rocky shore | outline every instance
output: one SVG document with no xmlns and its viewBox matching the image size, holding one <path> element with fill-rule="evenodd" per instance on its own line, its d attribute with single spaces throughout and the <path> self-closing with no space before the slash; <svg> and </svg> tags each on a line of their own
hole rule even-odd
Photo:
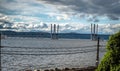
<svg viewBox="0 0 120 71">
<path fill-rule="evenodd" d="M 78 68 L 65 68 L 61 69 L 57 68 L 53 69 L 47 69 L 43 71 L 94 71 L 95 71 L 96 67 L 94 66 L 88 66 L 90 67 Z M 41 71 L 43 70 L 33 70 L 36 71 Z M 31 70 L 25 70 L 28 71 L 33 71 Z"/>
</svg>

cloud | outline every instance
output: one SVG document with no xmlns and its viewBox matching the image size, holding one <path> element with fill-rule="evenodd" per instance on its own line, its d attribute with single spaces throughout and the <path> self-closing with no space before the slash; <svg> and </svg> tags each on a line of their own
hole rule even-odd
<svg viewBox="0 0 120 71">
<path fill-rule="evenodd" d="M 114 20 L 119 20 L 120 18 L 120 0 L 66 0 L 68 1 L 64 0 L 39 0 L 39 1 L 44 3 L 46 4 L 50 4 L 52 5 L 62 12 L 72 12 L 86 14 L 90 14 L 100 16 L 106 16 L 111 19 Z"/>
<path fill-rule="evenodd" d="M 119 17 L 115 15 L 108 15 L 109 17 L 109 19 L 114 20 L 119 20 Z"/>
<path fill-rule="evenodd" d="M 11 27 L 13 25 L 12 21 L 8 18 L 9 17 L 2 14 L 0 14 L 0 29 L 15 29 Z"/>
<path fill-rule="evenodd" d="M 0 29 L 3 29 L 3 27 L 4 26 L 0 25 Z"/>
<path fill-rule="evenodd" d="M 42 22 L 35 23 L 33 22 L 14 22 L 10 21 L 9 17 L 10 18 L 11 17 L 5 16 L 4 15 L 0 17 L 1 21 L 0 19 L 0 30 L 6 29 L 4 30 L 10 30 L 23 32 L 27 31 L 25 32 L 34 31 L 41 31 L 50 32 L 50 25 L 52 22 L 48 23 Z M 60 32 L 63 33 L 75 32 L 78 33 L 90 33 L 90 28 L 91 30 L 90 25 L 90 24 L 75 23 L 56 23 L 57 24 L 61 25 L 60 26 Z M 99 24 L 99 30 L 98 28 L 99 32 L 99 33 L 106 34 L 112 34 L 120 30 L 120 24 L 119 23 L 117 24 Z M 54 22 L 52 23 L 54 23 L 56 22 Z"/>
<path fill-rule="evenodd" d="M 17 30 L 21 31 L 19 30 L 24 31 L 28 31 L 26 32 L 33 31 L 46 31 L 48 29 L 49 29 L 47 24 L 46 23 L 42 23 L 42 22 L 38 24 L 29 23 L 17 22 L 16 23 L 15 22 L 13 26 L 10 27 L 18 28 L 14 31 L 19 31 Z M 47 31 L 47 32 L 48 32 L 49 31 Z"/>
<path fill-rule="evenodd" d="M 91 24 L 84 24 L 80 23 L 76 25 L 75 24 L 77 23 L 70 23 L 72 24 L 68 23 L 63 23 L 65 24 L 59 24 L 60 26 L 60 32 L 63 33 L 75 32 L 78 33 L 90 33 L 91 31 Z M 97 24 L 99 25 L 98 28 L 98 33 L 101 34 L 113 34 L 119 31 L 120 29 L 120 24 Z"/>
<path fill-rule="evenodd" d="M 42 28 L 48 28 L 48 25 L 46 23 L 42 23 L 41 29 Z"/>
<path fill-rule="evenodd" d="M 27 16 L 25 15 L 30 16 L 37 16 L 37 14 L 44 13 L 48 11 L 44 8 L 48 8 L 46 7 L 35 0 L 0 0 L 0 13 L 2 13 L 8 15 L 22 15 Z"/>
<path fill-rule="evenodd" d="M 90 15 L 85 17 L 88 17 L 86 18 L 88 22 L 99 22 L 99 18 L 98 20 L 97 16 L 94 16 Z"/>
<path fill-rule="evenodd" d="M 118 0 L 0 0 L 0 27 L 1 29 L 5 29 L 17 31 L 45 31 L 50 32 L 50 25 L 51 23 L 60 25 L 60 32 L 76 32 L 80 33 L 82 32 L 86 33 L 90 33 L 90 24 L 86 24 L 86 21 L 83 20 L 87 20 L 87 23 L 92 22 L 97 23 L 101 20 L 105 21 L 105 22 L 101 22 L 105 24 L 100 24 L 99 27 L 99 33 L 113 33 L 118 31 L 120 27 L 120 23 L 112 22 L 114 24 L 110 24 L 106 23 L 106 18 L 107 20 L 108 18 L 111 20 L 119 20 L 120 18 L 120 1 Z"/>
<path fill-rule="evenodd" d="M 66 14 L 62 14 L 60 15 L 59 15 L 55 18 L 59 21 L 60 20 L 70 20 L 69 16 Z"/>
<path fill-rule="evenodd" d="M 40 22 L 38 18 L 34 17 L 21 16 L 17 15 L 13 16 L 15 15 L 8 16 L 0 13 L 0 30 L 5 30 L 3 29 L 7 30 L 20 31 L 42 31 L 43 29 L 43 31 L 47 29 L 48 29 L 48 25 L 46 23 Z M 17 23 L 14 19 L 20 20 L 23 19 L 25 19 L 21 21 L 23 22 L 20 21 L 17 21 Z"/>
<path fill-rule="evenodd" d="M 105 33 L 109 34 L 113 34 L 119 31 L 120 31 L 120 24 L 99 24 L 99 33 L 104 33 L 105 35 Z"/>
<path fill-rule="evenodd" d="M 36 17 L 28 16 L 16 15 L 9 15 L 9 18 L 13 20 L 13 22 L 17 22 L 15 21 L 19 22 L 23 21 L 21 22 L 28 22 L 26 23 L 31 22 L 36 23 L 40 22 L 40 18 Z"/>
</svg>

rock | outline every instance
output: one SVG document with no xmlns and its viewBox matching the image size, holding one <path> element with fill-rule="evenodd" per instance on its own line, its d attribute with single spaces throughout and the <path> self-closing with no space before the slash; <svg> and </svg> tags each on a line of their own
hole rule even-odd
<svg viewBox="0 0 120 71">
<path fill-rule="evenodd" d="M 31 70 L 24 70 L 27 71 L 33 71 Z"/>
<path fill-rule="evenodd" d="M 51 71 L 47 69 L 45 70 L 43 71 Z"/>
<path fill-rule="evenodd" d="M 61 69 L 55 68 L 55 71 L 61 71 Z"/>
<path fill-rule="evenodd" d="M 65 68 L 65 70 L 71 70 L 69 68 Z"/>
<path fill-rule="evenodd" d="M 50 71 L 55 71 L 52 69 L 50 69 Z"/>
</svg>

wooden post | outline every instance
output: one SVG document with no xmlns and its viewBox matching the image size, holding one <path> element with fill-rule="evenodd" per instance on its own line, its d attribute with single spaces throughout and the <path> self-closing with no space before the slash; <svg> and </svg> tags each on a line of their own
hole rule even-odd
<svg viewBox="0 0 120 71">
<path fill-rule="evenodd" d="M 97 49 L 96 60 L 96 67 L 98 67 L 99 61 L 99 42 L 100 38 L 98 37 L 97 45 Z"/>
<path fill-rule="evenodd" d="M 0 35 L 0 71 L 2 71 L 1 60 L 1 32 Z"/>
</svg>

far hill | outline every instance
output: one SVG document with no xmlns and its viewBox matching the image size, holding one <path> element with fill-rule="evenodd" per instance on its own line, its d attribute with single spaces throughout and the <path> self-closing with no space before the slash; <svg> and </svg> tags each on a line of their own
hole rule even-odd
<svg viewBox="0 0 120 71">
<path fill-rule="evenodd" d="M 9 37 L 33 37 L 46 38 L 50 38 L 51 36 L 51 34 L 47 32 L 41 32 L 43 31 L 37 32 L 22 32 L 8 31 L 0 31 L 3 35 L 5 35 Z M 90 39 L 91 35 L 92 34 L 87 34 L 79 33 L 71 32 L 69 33 L 59 33 L 58 36 L 59 38 L 63 38 L 76 39 Z M 110 35 L 102 34 L 97 35 L 102 38 L 100 39 L 108 39 Z"/>
</svg>

